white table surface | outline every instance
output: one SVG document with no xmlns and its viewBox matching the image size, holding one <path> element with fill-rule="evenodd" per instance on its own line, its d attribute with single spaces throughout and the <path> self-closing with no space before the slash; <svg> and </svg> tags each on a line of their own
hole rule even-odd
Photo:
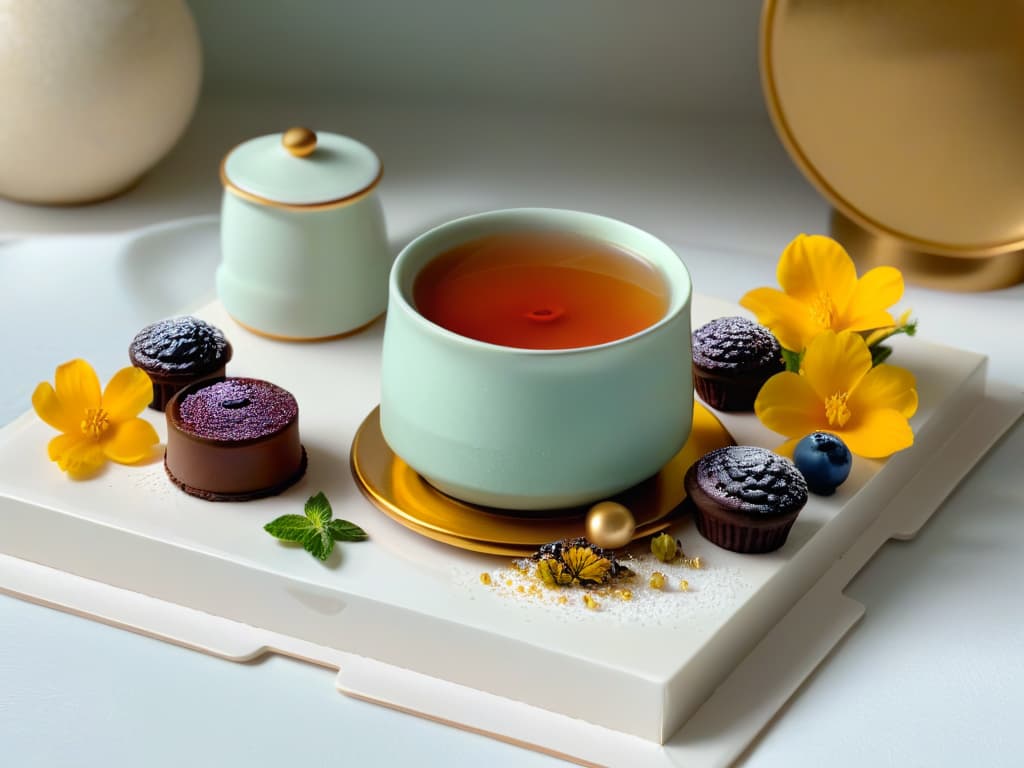
<svg viewBox="0 0 1024 768">
<path fill-rule="evenodd" d="M 159 226 L 142 239 L 128 231 L 188 216 L 215 214 L 220 198 L 215 166 L 222 152 L 240 139 L 301 121 L 359 136 L 379 151 L 387 168 L 381 194 L 396 247 L 426 227 L 464 213 L 519 204 L 591 209 L 641 225 L 678 247 L 700 292 L 735 300 L 749 287 L 773 283 L 776 254 L 796 233 L 826 231 L 828 210 L 790 165 L 765 123 L 642 121 L 583 115 L 440 114 L 430 110 L 324 106 L 300 108 L 206 104 L 180 147 L 128 196 L 97 206 L 68 209 L 35 208 L 0 202 L 0 269 L 1 425 L 28 408 L 32 387 L 69 356 L 86 356 L 105 378 L 123 363 L 128 340 L 142 324 L 211 298 L 215 250 L 184 247 Z M 1019 422 L 911 543 L 888 543 L 846 592 L 867 606 L 867 615 L 746 754 L 748 766 L 1019 765 L 1024 749 L 1024 602 L 1019 595 L 1024 573 L 1024 428 Z M 0 596 L 0 742 L 5 766 L 346 765 L 557 765 L 560 761 L 336 694 L 333 672 L 276 656 L 241 666 L 9 598 Z M 1024 389 L 1024 352 L 1018 332 L 1024 320 L 1024 286 L 982 295 L 947 294 L 910 287 L 901 306 L 914 307 L 923 337 L 991 355 L 990 375 Z"/>
</svg>

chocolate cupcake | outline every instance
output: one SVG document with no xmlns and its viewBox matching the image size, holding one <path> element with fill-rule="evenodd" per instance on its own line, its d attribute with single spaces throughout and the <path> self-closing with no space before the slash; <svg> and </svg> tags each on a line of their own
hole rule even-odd
<svg viewBox="0 0 1024 768">
<path fill-rule="evenodd" d="M 771 376 L 784 370 L 781 347 L 770 331 L 763 326 L 741 317 L 727 317 L 714 320 L 697 329 L 693 334 L 692 347 L 695 389 L 699 397 L 711 407 L 724 411 L 751 411 L 755 400 L 762 386 Z"/>
<path fill-rule="evenodd" d="M 766 449 L 750 446 L 728 446 L 707 453 L 687 471 L 684 482 L 687 495 L 692 504 L 697 527 L 702 536 L 718 546 L 739 553 L 762 553 L 776 550 L 784 544 L 798 514 L 807 502 L 808 490 L 805 480 L 792 462 Z"/>
<path fill-rule="evenodd" d="M 245 377 L 198 382 L 177 393 L 166 407 L 167 435 L 164 467 L 172 481 L 187 493 L 211 501 L 244 501 L 278 494 L 293 484 L 306 472 L 307 457 L 299 438 L 297 401 L 289 392 L 269 382 Z"/>
<path fill-rule="evenodd" d="M 145 327 L 133 339 L 129 348 L 129 355 L 132 365 L 145 371 L 153 382 L 154 398 L 150 405 L 153 409 L 163 411 L 171 397 L 179 390 L 197 381 L 224 376 L 226 365 L 232 357 L 232 347 L 219 329 L 195 317 L 185 316 L 163 320 Z"/>
</svg>

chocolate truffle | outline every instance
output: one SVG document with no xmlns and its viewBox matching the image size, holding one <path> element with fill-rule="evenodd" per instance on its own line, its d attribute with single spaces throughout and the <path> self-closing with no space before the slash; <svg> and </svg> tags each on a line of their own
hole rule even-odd
<svg viewBox="0 0 1024 768">
<path fill-rule="evenodd" d="M 804 478 L 791 461 L 769 450 L 752 446 L 729 446 L 711 451 L 689 468 L 684 481 L 686 493 L 693 506 L 696 525 L 701 535 L 718 546 L 740 553 L 762 553 L 776 550 L 784 544 L 796 518 L 808 500 L 808 489 Z"/>
<path fill-rule="evenodd" d="M 166 319 L 145 327 L 133 339 L 129 348 L 129 355 L 132 365 L 145 371 L 153 382 L 154 398 L 149 407 L 162 411 L 172 396 L 179 390 L 199 380 L 224 376 L 226 365 L 232 357 L 232 347 L 219 329 L 195 317 L 185 316 Z"/>
<path fill-rule="evenodd" d="M 172 481 L 187 493 L 211 501 L 244 501 L 278 494 L 296 482 L 306 471 L 307 457 L 299 438 L 297 401 L 289 392 L 270 382 L 247 378 L 225 378 L 198 382 L 178 392 L 168 404 L 165 412 L 168 430 L 164 467 Z"/>
<path fill-rule="evenodd" d="M 766 380 L 785 368 L 779 343 L 767 328 L 742 317 L 724 317 L 712 321 L 693 332 L 692 347 L 695 388 L 699 397 L 712 407 L 724 411 L 751 411 L 756 397 Z"/>
</svg>

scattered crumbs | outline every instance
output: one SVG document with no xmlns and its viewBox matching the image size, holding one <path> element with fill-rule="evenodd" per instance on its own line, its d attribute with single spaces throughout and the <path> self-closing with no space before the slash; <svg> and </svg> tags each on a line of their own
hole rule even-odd
<svg viewBox="0 0 1024 768">
<path fill-rule="evenodd" d="M 714 556 L 715 548 L 701 539 L 685 541 L 687 554 L 666 564 L 638 546 L 621 553 L 620 562 L 634 573 L 632 577 L 618 578 L 607 584 L 585 588 L 548 586 L 537 576 L 537 562 L 528 558 L 512 561 L 496 561 L 496 566 L 484 574 L 479 571 L 455 567 L 452 572 L 455 580 L 476 596 L 504 602 L 526 612 L 543 611 L 559 621 L 574 622 L 579 620 L 620 622 L 636 626 L 682 627 L 697 618 L 730 612 L 753 591 L 741 569 L 716 566 Z M 652 587 L 652 578 L 657 572 L 662 581 L 659 588 Z"/>
<path fill-rule="evenodd" d="M 181 493 L 167 476 L 162 461 L 154 461 L 152 466 L 140 467 L 131 472 L 124 473 L 125 480 L 148 496 L 152 497 L 156 495 L 166 496 L 177 495 Z M 121 482 L 121 476 L 116 479 Z"/>
</svg>

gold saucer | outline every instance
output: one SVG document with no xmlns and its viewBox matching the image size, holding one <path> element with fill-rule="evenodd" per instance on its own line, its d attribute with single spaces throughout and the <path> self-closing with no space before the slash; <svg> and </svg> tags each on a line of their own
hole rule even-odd
<svg viewBox="0 0 1024 768">
<path fill-rule="evenodd" d="M 529 512 L 504 513 L 500 510 L 464 503 L 444 494 L 431 486 L 389 448 L 381 432 L 378 406 L 369 414 L 357 431 L 351 448 L 351 468 L 358 487 L 372 503 L 397 522 L 426 537 L 466 550 L 495 555 L 522 556 L 532 554 L 542 543 L 584 535 L 586 507 L 541 517 Z M 658 474 L 613 497 L 633 512 L 637 524 L 634 540 L 662 531 L 670 525 L 685 497 L 683 478 L 689 467 L 708 451 L 734 443 L 732 437 L 715 416 L 699 402 L 695 402 L 692 431 L 688 442 Z"/>
</svg>

